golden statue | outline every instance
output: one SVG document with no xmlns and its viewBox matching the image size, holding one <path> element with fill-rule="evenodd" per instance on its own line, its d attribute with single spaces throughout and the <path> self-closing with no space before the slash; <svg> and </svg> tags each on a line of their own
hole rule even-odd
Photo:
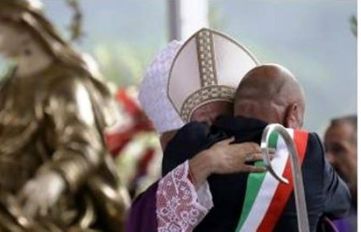
<svg viewBox="0 0 361 232">
<path fill-rule="evenodd" d="M 61 38 L 52 25 L 43 14 L 40 2 L 36 0 L 0 0 L 0 53 L 15 62 L 15 68 L 0 83 L 0 231 L 10 231 L 14 232 L 35 231 L 123 231 L 126 209 L 128 204 L 126 194 L 120 194 L 125 190 L 119 187 L 116 173 L 111 159 L 106 150 L 102 131 L 115 120 L 111 96 L 105 86 L 98 80 L 86 58 L 71 47 L 68 42 Z"/>
</svg>

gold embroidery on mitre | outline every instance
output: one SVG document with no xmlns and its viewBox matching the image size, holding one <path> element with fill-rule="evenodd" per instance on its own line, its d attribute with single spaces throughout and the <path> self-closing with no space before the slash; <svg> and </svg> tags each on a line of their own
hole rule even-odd
<svg viewBox="0 0 361 232">
<path fill-rule="evenodd" d="M 187 98 L 182 106 L 181 111 L 181 116 L 184 121 L 187 122 L 190 120 L 191 114 L 193 111 L 195 109 L 206 102 L 210 102 L 218 100 L 233 102 L 234 97 L 236 90 L 234 88 L 226 86 L 218 86 L 212 85 L 214 86 L 208 86 L 198 90 L 191 95 Z"/>
<path fill-rule="evenodd" d="M 197 47 L 197 51 L 199 68 L 200 75 L 201 87 L 205 87 L 213 85 L 217 85 L 218 81 L 217 80 L 216 69 L 214 57 L 213 36 L 212 32 L 208 30 L 203 30 L 196 34 Z"/>
</svg>

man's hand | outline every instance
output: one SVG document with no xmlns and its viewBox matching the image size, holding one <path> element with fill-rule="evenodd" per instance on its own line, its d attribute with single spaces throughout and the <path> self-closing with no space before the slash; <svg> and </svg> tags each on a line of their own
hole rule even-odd
<svg viewBox="0 0 361 232">
<path fill-rule="evenodd" d="M 66 185 L 62 177 L 58 174 L 54 172 L 49 172 L 36 176 L 35 178 L 28 181 L 19 194 L 19 200 L 23 207 L 23 210 L 26 216 L 33 218 L 38 215 L 45 216 L 48 212 L 49 208 L 55 204 L 65 189 Z"/>
<path fill-rule="evenodd" d="M 246 164 L 246 162 L 250 162 L 255 161 L 262 160 L 262 156 L 261 149 L 259 145 L 253 142 L 248 142 L 237 144 L 231 144 L 234 140 L 234 138 L 230 138 L 219 142 L 212 146 L 207 152 L 210 153 L 208 157 L 212 163 L 212 173 L 221 174 L 228 174 L 240 172 L 264 172 L 265 168 Z"/>
<path fill-rule="evenodd" d="M 207 179 L 209 175 L 214 174 L 230 174 L 240 172 L 264 172 L 266 169 L 262 167 L 258 167 L 251 165 L 247 164 L 247 162 L 262 160 L 261 147 L 257 144 L 252 142 L 248 142 L 237 144 L 231 144 L 234 140 L 234 138 L 230 138 L 219 142 L 215 144 L 210 148 L 201 152 L 194 157 L 189 161 L 191 175 L 193 179 L 195 187 L 199 187 Z"/>
</svg>

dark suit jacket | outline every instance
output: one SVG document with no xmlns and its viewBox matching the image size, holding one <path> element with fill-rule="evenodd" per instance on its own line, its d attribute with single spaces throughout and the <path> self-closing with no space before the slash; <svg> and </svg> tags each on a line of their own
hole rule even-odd
<svg viewBox="0 0 361 232">
<path fill-rule="evenodd" d="M 324 155 L 323 147 L 318 137 L 315 133 L 310 133 L 308 137 L 308 142 L 306 150 L 306 155 L 302 167 L 309 221 L 311 231 L 316 231 L 319 221 L 322 216 L 326 215 L 332 218 L 343 216 L 350 209 L 350 196 L 346 185 L 338 176 L 328 162 L 326 162 Z M 226 138 L 234 136 L 236 143 L 251 141 L 259 143 L 264 128 L 266 127 L 267 123 L 255 119 L 240 117 L 221 117 L 210 127 L 202 123 L 193 122 L 186 125 L 180 130 L 170 142 L 166 148 L 162 165 L 162 171 L 164 175 L 186 160 L 191 158 L 199 152 Z M 194 231 L 212 232 L 213 231 L 222 232 L 220 231 L 229 232 L 234 231 L 237 225 L 243 204 L 245 193 L 248 173 L 239 173 L 241 174 L 223 175 L 213 175 L 208 178 L 214 203 L 214 207 Z M 297 220 L 294 197 L 292 193 L 278 222 L 274 231 L 297 231 Z"/>
</svg>

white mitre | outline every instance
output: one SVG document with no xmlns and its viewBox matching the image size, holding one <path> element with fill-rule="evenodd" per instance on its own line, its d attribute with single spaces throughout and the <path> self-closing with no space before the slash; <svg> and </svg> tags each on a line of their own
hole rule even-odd
<svg viewBox="0 0 361 232">
<path fill-rule="evenodd" d="M 219 32 L 208 29 L 201 29 L 192 36 L 186 41 L 178 52 L 173 62 L 169 75 L 168 96 L 174 107 L 185 122 L 189 122 L 192 114 L 194 110 L 205 104 L 215 101 L 226 101 L 233 102 L 235 92 L 241 80 L 246 73 L 259 64 L 256 58 L 251 53 L 251 52 L 231 38 Z"/>
<path fill-rule="evenodd" d="M 147 69 L 144 77 L 140 85 L 138 98 L 143 109 L 148 117 L 149 117 L 158 133 L 161 133 L 177 129 L 185 125 L 170 102 L 167 96 L 167 87 L 170 68 L 174 58 L 182 43 L 174 40 L 168 44 L 166 48 L 160 51 Z"/>
</svg>

